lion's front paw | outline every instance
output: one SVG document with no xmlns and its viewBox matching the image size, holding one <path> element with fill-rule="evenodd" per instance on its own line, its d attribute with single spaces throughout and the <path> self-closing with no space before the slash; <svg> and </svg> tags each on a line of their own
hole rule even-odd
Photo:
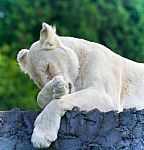
<svg viewBox="0 0 144 150">
<path fill-rule="evenodd" d="M 31 138 L 31 142 L 32 142 L 34 147 L 37 148 L 45 148 L 49 147 L 51 143 L 46 137 L 47 136 L 45 136 L 41 133 L 36 133 L 38 134 L 34 133 L 33 133 Z"/>
<path fill-rule="evenodd" d="M 68 94 L 70 91 L 69 83 L 66 82 L 63 78 L 64 77 L 59 76 L 57 77 L 56 77 L 54 81 L 55 81 L 53 88 L 53 99 L 59 99 L 64 95 Z"/>
<path fill-rule="evenodd" d="M 38 116 L 35 121 L 34 126 L 33 134 L 32 135 L 31 140 L 33 144 L 34 147 L 41 148 L 45 148 L 49 147 L 51 143 L 57 139 L 57 135 L 60 125 L 61 115 L 62 113 L 60 109 L 59 111 L 59 100 L 54 100 L 50 102 Z"/>
<path fill-rule="evenodd" d="M 31 138 L 31 142 L 32 142 L 34 147 L 39 148 L 48 148 L 51 144 L 52 142 L 56 140 L 57 136 L 55 136 L 49 133 L 44 129 L 43 130 L 36 127 L 34 130 L 34 131 Z"/>
</svg>

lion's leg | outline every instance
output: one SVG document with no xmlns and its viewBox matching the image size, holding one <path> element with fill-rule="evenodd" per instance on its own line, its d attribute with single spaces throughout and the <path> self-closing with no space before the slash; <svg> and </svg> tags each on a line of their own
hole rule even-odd
<svg viewBox="0 0 144 150">
<path fill-rule="evenodd" d="M 61 115 L 62 117 L 64 113 L 60 107 L 58 100 L 52 100 L 39 115 L 36 119 L 34 126 L 35 126 L 33 132 L 31 139 L 32 142 L 34 147 L 39 148 L 46 148 L 50 146 L 51 142 L 55 141 L 57 137 L 58 130 L 60 125 Z"/>
<path fill-rule="evenodd" d="M 41 91 L 39 93 L 37 97 L 37 101 L 40 107 L 43 108 L 53 99 L 59 99 L 64 95 L 68 94 L 69 93 L 69 89 L 68 84 L 63 78 L 62 76 L 56 76 L 56 77 L 52 79 L 52 80 L 45 84 L 45 85 Z"/>
<path fill-rule="evenodd" d="M 72 108 L 76 106 L 80 108 L 82 110 L 90 110 L 94 108 L 98 108 L 102 111 L 108 111 L 114 109 L 114 107 L 110 98 L 106 95 L 104 95 L 91 89 L 86 89 L 81 91 L 63 96 L 61 99 L 56 99 L 51 101 L 45 108 L 37 118 L 35 122 L 35 126 L 32 137 L 32 142 L 35 147 L 49 147 L 50 143 L 56 140 L 58 131 L 59 130 L 61 117 L 64 115 L 67 110 L 71 110 Z M 108 102 L 105 101 L 109 100 L 108 101 Z"/>
<path fill-rule="evenodd" d="M 53 96 L 52 91 L 52 82 L 51 81 L 47 83 L 46 84 L 43 88 L 39 93 L 37 97 L 37 101 L 40 107 L 43 108 L 52 100 L 52 94 Z"/>
</svg>

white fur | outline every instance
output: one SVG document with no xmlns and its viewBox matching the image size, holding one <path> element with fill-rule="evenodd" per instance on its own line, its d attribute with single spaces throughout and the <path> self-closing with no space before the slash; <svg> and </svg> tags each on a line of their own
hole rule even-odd
<svg viewBox="0 0 144 150">
<path fill-rule="evenodd" d="M 18 57 L 18 61 L 21 67 L 21 69 L 28 73 L 30 76 L 39 87 L 43 88 L 38 97 L 38 102 L 40 106 L 45 109 L 41 113 L 37 118 L 35 122 L 35 126 L 32 138 L 33 145 L 36 147 L 49 147 L 52 141 L 56 140 L 61 118 L 67 110 L 71 110 L 75 106 L 79 107 L 82 110 L 90 110 L 97 107 L 101 111 L 106 112 L 112 110 L 116 110 L 121 111 L 125 108 L 135 107 L 138 109 L 144 109 L 144 64 L 138 63 L 132 61 L 122 57 L 114 53 L 110 50 L 102 45 L 84 40 L 70 37 L 60 37 L 55 33 L 55 29 L 43 22 L 43 27 L 40 36 L 40 41 L 33 44 L 29 51 L 27 51 L 27 55 L 24 55 L 24 51 L 20 51 Z M 69 91 L 68 83 L 72 84 L 72 90 L 70 94 Z"/>
</svg>

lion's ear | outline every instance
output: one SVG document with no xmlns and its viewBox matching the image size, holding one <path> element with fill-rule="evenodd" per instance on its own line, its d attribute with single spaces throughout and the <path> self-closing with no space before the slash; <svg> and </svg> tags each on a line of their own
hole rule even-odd
<svg viewBox="0 0 144 150">
<path fill-rule="evenodd" d="M 46 49 L 51 50 L 55 48 L 56 48 L 56 47 L 58 43 L 56 37 L 56 28 L 48 25 L 49 24 L 43 23 L 42 26 L 42 30 L 40 32 L 40 42 L 42 46 L 42 49 Z"/>
<path fill-rule="evenodd" d="M 17 58 L 17 60 L 22 71 L 25 71 L 23 72 L 27 73 L 27 69 L 26 58 L 28 54 L 29 50 L 25 49 L 23 49 L 18 53 Z"/>
</svg>

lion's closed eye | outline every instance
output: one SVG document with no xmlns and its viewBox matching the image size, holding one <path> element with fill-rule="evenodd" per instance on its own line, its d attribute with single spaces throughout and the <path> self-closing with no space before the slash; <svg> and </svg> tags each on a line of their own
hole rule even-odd
<svg viewBox="0 0 144 150">
<path fill-rule="evenodd" d="M 46 68 L 45 73 L 48 73 L 49 69 L 49 63 Z"/>
<path fill-rule="evenodd" d="M 45 72 L 47 76 L 48 77 L 46 78 L 51 80 L 53 77 L 53 75 L 51 71 L 50 70 L 50 65 L 48 64 L 46 68 Z"/>
<path fill-rule="evenodd" d="M 45 75 L 47 76 L 47 80 L 50 80 L 57 76 L 62 74 L 62 73 L 59 68 L 51 63 L 47 65 L 45 69 Z"/>
</svg>

